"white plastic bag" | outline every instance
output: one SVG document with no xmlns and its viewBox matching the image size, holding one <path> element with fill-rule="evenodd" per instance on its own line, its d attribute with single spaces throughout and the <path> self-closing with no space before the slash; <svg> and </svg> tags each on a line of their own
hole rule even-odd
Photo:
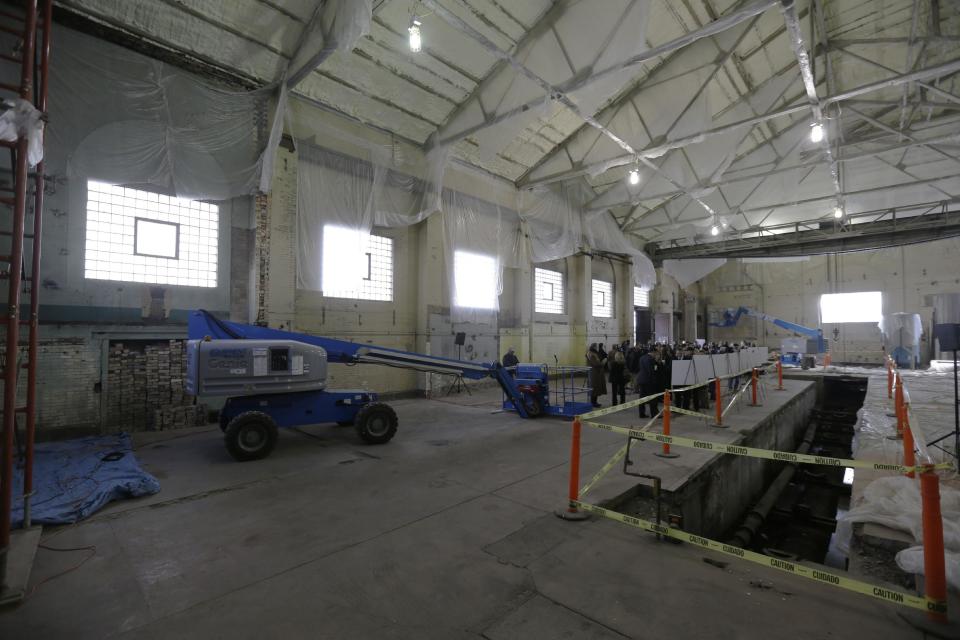
<svg viewBox="0 0 960 640">
<path fill-rule="evenodd" d="M 41 112 L 34 107 L 30 102 L 22 99 L 12 101 L 8 100 L 3 102 L 6 109 L 0 116 L 0 140 L 14 142 L 21 136 L 25 136 L 28 141 L 28 162 L 31 167 L 36 166 L 43 158 L 43 131 L 44 125 Z"/>
</svg>

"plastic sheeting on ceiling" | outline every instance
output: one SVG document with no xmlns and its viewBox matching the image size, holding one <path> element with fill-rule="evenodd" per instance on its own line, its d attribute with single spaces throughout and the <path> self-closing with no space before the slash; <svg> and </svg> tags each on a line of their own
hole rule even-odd
<svg viewBox="0 0 960 640">
<path fill-rule="evenodd" d="M 585 180 L 593 191 L 586 208 L 612 213 L 618 226 L 647 242 L 705 243 L 805 220 L 829 219 L 838 198 L 849 213 L 950 200 L 960 195 L 956 147 L 956 69 L 903 85 L 870 87 L 870 83 L 957 60 L 960 8 L 954 3 L 939 3 L 939 14 L 912 0 L 799 0 L 794 4 L 805 49 L 813 52 L 814 79 L 827 116 L 827 138 L 840 165 L 842 194 L 836 194 L 827 170 L 825 148 L 809 142 L 810 110 L 779 2 L 752 0 L 669 2 L 658 0 L 534 0 L 517 4 L 493 0 L 329 0 L 314 20 L 314 0 L 153 2 L 149 0 L 60 0 L 62 8 L 127 33 L 262 86 L 281 81 L 312 60 L 323 60 L 290 92 L 419 146 L 450 145 L 450 156 L 528 187 L 546 181 Z M 154 143 L 153 161 L 164 155 L 181 167 L 197 163 L 186 140 L 175 140 L 165 151 Z M 421 18 L 424 46 L 419 54 L 409 51 L 406 30 L 414 16 Z M 713 222 L 704 204 L 729 223 L 718 239 L 708 235 Z M 624 181 L 631 166 L 641 168 L 641 182 L 631 189 Z M 620 62 L 667 47 L 642 63 L 620 68 Z M 648 164 L 626 157 L 622 142 L 637 150 Z M 868 90 L 832 103 L 827 98 L 867 86 Z M 683 40 L 712 25 L 722 25 L 697 41 Z M 170 168 L 157 164 L 158 179 L 169 180 Z M 687 44 L 673 51 L 668 45 L 678 38 Z M 136 137 L 136 132 L 120 129 L 115 134 Z M 585 117 L 608 130 L 601 134 Z"/>
</svg>

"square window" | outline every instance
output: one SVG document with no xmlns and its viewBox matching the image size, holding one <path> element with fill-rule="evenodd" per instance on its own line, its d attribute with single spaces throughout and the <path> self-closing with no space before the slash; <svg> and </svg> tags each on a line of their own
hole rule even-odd
<svg viewBox="0 0 960 640">
<path fill-rule="evenodd" d="M 177 199 L 151 192 L 88 181 L 89 199 L 87 209 L 87 247 L 84 272 L 87 278 L 154 283 L 175 283 L 189 286 L 216 287 L 218 207 L 209 204 L 210 213 L 190 208 L 190 201 L 183 207 Z M 200 215 L 210 222 L 207 237 L 194 236 L 192 246 L 180 234 L 198 223 Z M 177 267 L 186 267 L 188 257 L 192 261 L 185 277 L 176 279 Z"/>
<path fill-rule="evenodd" d="M 633 303 L 634 307 L 649 307 L 649 290 L 635 286 L 633 295 L 634 299 Z"/>
<path fill-rule="evenodd" d="M 878 290 L 868 292 L 862 292 L 827 294 L 820 295 L 821 323 L 837 323 L 864 322 L 879 323 L 882 318 L 882 293 Z"/>
<path fill-rule="evenodd" d="M 556 271 L 539 268 L 535 268 L 534 276 L 535 288 L 535 311 L 539 313 L 545 313 L 560 314 L 564 313 L 564 288 L 563 273 Z"/>
<path fill-rule="evenodd" d="M 137 255 L 152 256 L 177 259 L 179 255 L 179 224 L 141 218 L 136 218 L 134 237 L 135 243 L 134 253 Z M 124 236 L 124 243 L 129 242 L 130 236 Z"/>
<path fill-rule="evenodd" d="M 454 286 L 455 297 L 454 304 L 459 307 L 491 310 L 496 308 L 497 298 L 497 279 L 496 258 L 490 256 L 458 250 L 454 254 Z"/>
<path fill-rule="evenodd" d="M 599 280 L 592 280 L 592 313 L 593 317 L 598 317 L 609 318 L 613 316 L 613 298 L 612 283 Z"/>
<path fill-rule="evenodd" d="M 360 230 L 334 225 L 325 225 L 323 233 L 322 284 L 323 295 L 329 297 L 383 301 L 393 301 L 393 239 L 364 233 Z M 217 252 L 213 249 L 211 259 L 215 261 Z"/>
</svg>

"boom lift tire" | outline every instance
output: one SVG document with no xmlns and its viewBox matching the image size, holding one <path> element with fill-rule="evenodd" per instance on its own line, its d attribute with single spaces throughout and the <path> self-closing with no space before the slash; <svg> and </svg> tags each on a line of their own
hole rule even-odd
<svg viewBox="0 0 960 640">
<path fill-rule="evenodd" d="M 360 409 L 355 418 L 355 427 L 360 438 L 369 444 L 382 444 L 390 441 L 396 433 L 398 425 L 398 419 L 394 410 L 387 404 L 375 402 L 366 405 Z"/>
<path fill-rule="evenodd" d="M 278 428 L 274 421 L 268 414 L 258 411 L 247 411 L 233 418 L 226 427 L 224 434 L 225 445 L 231 456 L 238 461 L 250 461 L 265 458 L 271 453 L 277 443 L 278 435 Z"/>
</svg>

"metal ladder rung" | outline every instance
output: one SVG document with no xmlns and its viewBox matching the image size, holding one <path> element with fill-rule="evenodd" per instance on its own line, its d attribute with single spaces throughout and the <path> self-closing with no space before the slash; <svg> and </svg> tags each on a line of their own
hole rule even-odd
<svg viewBox="0 0 960 640">
<path fill-rule="evenodd" d="M 10 206 L 14 206 L 15 202 L 15 199 L 13 198 L 4 197 L 0 197 L 0 203 L 9 205 Z"/>
<path fill-rule="evenodd" d="M 8 236 L 6 237 L 12 236 L 12 231 L 0 230 L 0 236 Z M 31 234 L 24 234 L 24 238 L 27 239 L 25 238 L 33 239 L 35 235 Z"/>
<path fill-rule="evenodd" d="M 23 39 L 23 31 L 10 27 L 4 25 L 0 25 L 0 31 L 12 34 L 22 41 Z"/>
</svg>

